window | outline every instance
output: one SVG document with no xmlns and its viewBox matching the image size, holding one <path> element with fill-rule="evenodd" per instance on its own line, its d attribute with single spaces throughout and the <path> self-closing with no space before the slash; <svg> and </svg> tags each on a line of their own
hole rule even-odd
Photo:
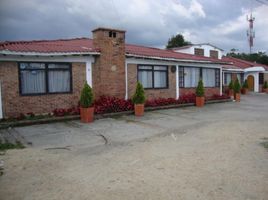
<svg viewBox="0 0 268 200">
<path fill-rule="evenodd" d="M 220 85 L 220 70 L 218 69 L 205 68 L 195 67 L 180 67 L 179 70 L 179 81 L 180 87 L 190 88 L 194 88 L 197 87 L 198 83 L 199 80 L 202 79 L 204 84 L 204 87 L 219 87 Z"/>
<path fill-rule="evenodd" d="M 19 63 L 19 70 L 20 94 L 25 95 L 45 94 L 52 93 L 66 93 L 71 92 L 71 67 L 69 64 L 59 63 Z"/>
<path fill-rule="evenodd" d="M 145 89 L 154 88 L 168 88 L 168 70 L 167 66 L 155 66 L 143 65 L 139 65 L 138 68 L 138 81 L 140 81 Z"/>
<path fill-rule="evenodd" d="M 243 84 L 243 76 L 244 78 L 243 74 L 237 74 L 237 78 L 240 84 Z"/>
<path fill-rule="evenodd" d="M 218 51 L 214 50 L 210 50 L 210 57 L 217 59 L 219 58 L 218 53 Z"/>
<path fill-rule="evenodd" d="M 194 54 L 200 56 L 204 56 L 204 49 L 200 48 L 194 48 Z"/>
<path fill-rule="evenodd" d="M 259 73 L 259 83 L 260 85 L 264 84 L 264 73 Z"/>
<path fill-rule="evenodd" d="M 229 85 L 229 84 L 231 81 L 231 73 L 225 73 L 224 76 L 224 85 Z"/>
<path fill-rule="evenodd" d="M 196 87 L 198 84 L 198 82 L 201 76 L 200 75 L 200 68 L 189 67 L 185 67 L 184 70 L 184 86 L 187 87 Z"/>
</svg>

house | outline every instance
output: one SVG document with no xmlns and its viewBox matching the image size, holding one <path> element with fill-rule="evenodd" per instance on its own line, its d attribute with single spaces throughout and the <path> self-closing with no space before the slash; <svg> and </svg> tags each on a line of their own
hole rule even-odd
<svg viewBox="0 0 268 200">
<path fill-rule="evenodd" d="M 195 88 L 200 77 L 202 78 L 205 86 L 205 92 L 207 96 L 215 94 L 222 95 L 222 65 L 227 63 L 213 56 L 209 57 L 187 54 L 174 51 L 129 44 L 125 44 L 125 31 L 121 30 L 105 28 L 98 28 L 92 31 L 93 35 L 93 39 L 85 38 L 64 39 L 56 40 L 20 41 L 8 41 L 0 43 L 0 82 L 1 96 L 0 115 L 3 117 L 12 117 L 17 116 L 21 113 L 26 113 L 30 112 L 39 113 L 49 113 L 56 108 L 67 108 L 77 105 L 84 82 L 86 81 L 93 87 L 95 98 L 98 98 L 103 95 L 129 99 L 133 94 L 138 80 L 143 84 L 147 98 L 178 98 L 183 95 L 195 92 Z"/>
<path fill-rule="evenodd" d="M 243 84 L 246 79 L 248 80 L 249 90 L 255 92 L 262 92 L 262 88 L 264 81 L 268 81 L 268 66 L 235 58 L 231 57 L 224 56 L 223 50 L 215 46 L 208 43 L 203 44 L 193 44 L 182 47 L 176 48 L 171 49 L 176 52 L 186 53 L 194 55 L 198 55 L 215 58 L 222 60 L 225 63 L 229 63 L 222 65 L 223 86 L 226 90 L 231 80 L 235 81 L 237 79 L 239 80 L 241 85 Z"/>
<path fill-rule="evenodd" d="M 228 57 L 224 56 L 222 59 L 223 61 L 230 62 L 232 63 L 232 67 L 225 66 L 223 70 L 224 76 L 223 74 L 224 79 L 223 83 L 225 84 L 223 85 L 228 85 L 231 79 L 233 80 L 237 77 L 239 80 L 243 81 L 247 79 L 248 80 L 249 90 L 255 92 L 262 92 L 262 86 L 263 88 L 264 81 L 268 81 L 268 66 L 261 64 L 256 63 L 247 61 L 241 59 L 230 57 Z"/>
</svg>

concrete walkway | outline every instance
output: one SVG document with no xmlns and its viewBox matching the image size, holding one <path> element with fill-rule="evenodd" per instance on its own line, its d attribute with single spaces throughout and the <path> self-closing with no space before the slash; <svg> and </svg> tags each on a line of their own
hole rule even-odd
<svg viewBox="0 0 268 200">
<path fill-rule="evenodd" d="M 268 111 L 268 95 L 262 94 L 252 94 L 242 97 L 240 104 L 233 102 L 207 105 L 202 109 L 194 107 L 147 112 L 144 117 L 137 118 L 132 115 L 98 120 L 91 124 L 83 124 L 78 121 L 23 127 L 12 129 L 28 142 L 32 143 L 31 147 L 21 150 L 12 150 L 0 157 L 4 162 L 4 175 L 0 177 L 0 198 L 7 200 L 23 199 L 27 200 L 68 199 L 92 199 L 96 200 L 115 199 L 179 199 L 190 200 L 194 199 L 207 200 L 236 200 L 255 199 L 266 200 L 268 195 L 268 151 L 260 144 L 268 139 L 267 123 Z"/>
</svg>

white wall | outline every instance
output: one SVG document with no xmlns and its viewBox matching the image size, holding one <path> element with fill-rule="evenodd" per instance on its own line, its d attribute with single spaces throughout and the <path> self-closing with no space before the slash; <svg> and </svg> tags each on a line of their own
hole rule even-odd
<svg viewBox="0 0 268 200">
<path fill-rule="evenodd" d="M 174 51 L 178 52 L 192 54 L 194 54 L 194 50 L 195 48 L 199 48 L 204 49 L 204 56 L 209 57 L 210 57 L 210 50 L 213 50 L 218 51 L 218 59 L 221 59 L 223 55 L 223 51 L 210 45 L 204 44 L 200 45 L 194 45 L 184 49 L 179 49 Z"/>
</svg>

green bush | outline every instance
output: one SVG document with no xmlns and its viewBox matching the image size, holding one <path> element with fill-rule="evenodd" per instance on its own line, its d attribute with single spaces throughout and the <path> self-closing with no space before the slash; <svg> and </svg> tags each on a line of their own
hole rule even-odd
<svg viewBox="0 0 268 200">
<path fill-rule="evenodd" d="M 144 104 L 146 99 L 145 96 L 144 89 L 141 83 L 139 81 L 137 84 L 135 93 L 132 98 L 132 102 L 135 104 Z"/>
<path fill-rule="evenodd" d="M 267 89 L 268 88 L 268 84 L 266 80 L 263 86 L 264 89 Z"/>
<path fill-rule="evenodd" d="M 228 86 L 229 89 L 232 90 L 234 89 L 234 84 L 232 80 L 231 80 Z"/>
<path fill-rule="evenodd" d="M 236 93 L 240 93 L 241 86 L 238 79 L 237 78 L 234 84 L 234 92 Z"/>
<path fill-rule="evenodd" d="M 198 83 L 198 85 L 196 89 L 196 96 L 199 97 L 203 97 L 205 93 L 203 82 L 201 79 L 200 79 Z"/>
<path fill-rule="evenodd" d="M 244 81 L 243 88 L 248 89 L 249 85 L 248 87 L 248 83 L 247 79 Z"/>
<path fill-rule="evenodd" d="M 94 99 L 93 94 L 92 88 L 86 83 L 85 83 L 81 93 L 80 100 L 80 106 L 84 108 L 88 108 L 92 106 L 93 100 Z"/>
</svg>

